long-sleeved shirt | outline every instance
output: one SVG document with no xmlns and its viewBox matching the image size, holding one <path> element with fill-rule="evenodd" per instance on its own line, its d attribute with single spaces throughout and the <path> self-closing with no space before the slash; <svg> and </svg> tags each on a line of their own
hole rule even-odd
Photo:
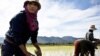
<svg viewBox="0 0 100 56">
<path fill-rule="evenodd" d="M 86 40 L 93 41 L 94 39 L 94 35 L 92 31 L 90 31 L 86 33 Z"/>
<path fill-rule="evenodd" d="M 30 37 L 31 37 L 32 42 L 34 43 L 38 42 L 37 41 L 38 27 L 37 29 L 34 30 L 36 31 L 31 31 L 28 23 L 27 24 L 27 19 L 25 11 L 21 11 L 21 12 L 11 19 L 10 24 L 10 26 L 8 32 L 7 31 L 6 36 L 9 36 L 9 39 L 15 43 L 16 45 L 25 44 Z M 37 22 L 38 24 L 38 21 Z"/>
</svg>

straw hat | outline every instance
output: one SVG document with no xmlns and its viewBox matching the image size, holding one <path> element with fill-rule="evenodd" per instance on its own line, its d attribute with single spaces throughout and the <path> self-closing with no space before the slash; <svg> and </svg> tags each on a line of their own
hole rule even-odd
<svg viewBox="0 0 100 56">
<path fill-rule="evenodd" d="M 91 25 L 90 28 L 92 30 L 96 30 L 98 29 L 94 26 L 96 25 Z"/>
</svg>

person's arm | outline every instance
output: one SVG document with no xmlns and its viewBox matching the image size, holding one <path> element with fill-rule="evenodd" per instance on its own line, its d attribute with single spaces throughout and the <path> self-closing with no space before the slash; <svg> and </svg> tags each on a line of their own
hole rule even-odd
<svg viewBox="0 0 100 56">
<path fill-rule="evenodd" d="M 33 44 L 36 49 L 35 53 L 36 53 L 37 56 L 42 56 L 41 48 L 40 48 L 38 43 L 33 43 Z"/>
<path fill-rule="evenodd" d="M 26 56 L 31 56 L 32 54 L 28 52 L 25 45 L 21 44 L 20 46 L 19 44 L 19 47 L 25 55 Z M 34 55 L 33 54 L 33 56 L 34 56 Z"/>
<path fill-rule="evenodd" d="M 36 31 L 37 32 L 32 32 L 31 36 L 31 40 L 33 45 L 36 49 L 35 54 L 36 52 L 37 56 L 42 56 L 41 48 L 40 47 L 37 41 L 37 36 L 38 32 Z"/>
<path fill-rule="evenodd" d="M 19 47 L 25 55 L 27 52 L 26 47 L 22 44 L 20 45 L 19 46 Z"/>
</svg>

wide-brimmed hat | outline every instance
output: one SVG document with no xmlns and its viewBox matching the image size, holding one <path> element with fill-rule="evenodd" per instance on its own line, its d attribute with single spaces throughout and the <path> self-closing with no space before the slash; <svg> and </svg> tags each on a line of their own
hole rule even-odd
<svg viewBox="0 0 100 56">
<path fill-rule="evenodd" d="M 90 28 L 92 30 L 96 30 L 98 29 L 94 26 L 96 25 L 91 25 Z"/>
</svg>

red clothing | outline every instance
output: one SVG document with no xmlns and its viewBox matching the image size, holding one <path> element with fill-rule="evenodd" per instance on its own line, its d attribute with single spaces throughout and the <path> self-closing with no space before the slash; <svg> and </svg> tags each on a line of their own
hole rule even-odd
<svg viewBox="0 0 100 56">
<path fill-rule="evenodd" d="M 37 13 L 38 12 L 33 13 L 30 13 L 25 6 L 26 18 L 26 20 L 30 31 L 31 33 L 31 37 L 37 37 L 37 33 L 39 32 L 36 32 L 39 28 L 38 26 Z M 33 38 L 32 39 L 32 43 L 36 42 L 38 41 L 34 41 L 37 39 Z M 35 32 L 35 35 L 34 33 Z"/>
<path fill-rule="evenodd" d="M 34 30 L 38 29 L 38 24 L 37 17 L 37 13 L 32 14 L 34 13 L 30 13 L 26 10 L 27 23 L 28 23 L 30 31 L 36 31 Z"/>
</svg>

